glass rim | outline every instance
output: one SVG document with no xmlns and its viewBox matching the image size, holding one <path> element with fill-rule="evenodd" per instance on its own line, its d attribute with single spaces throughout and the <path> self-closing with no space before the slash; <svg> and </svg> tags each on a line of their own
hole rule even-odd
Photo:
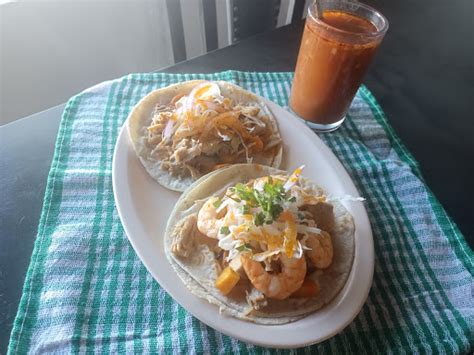
<svg viewBox="0 0 474 355">
<path fill-rule="evenodd" d="M 356 33 L 338 28 L 331 25 L 314 16 L 312 9 L 315 4 L 311 3 L 308 8 L 308 16 L 315 22 L 319 25 L 323 26 L 332 31 L 336 33 L 358 37 L 365 38 L 377 38 L 383 36 L 385 32 L 387 32 L 389 25 L 388 21 L 384 15 L 380 12 L 372 7 L 365 4 L 359 2 L 349 1 L 339 0 L 341 1 L 333 1 L 335 2 L 342 3 L 363 8 L 369 11 L 380 18 L 383 23 L 382 27 L 373 32 L 361 33 Z M 359 15 L 352 11 L 344 11 L 350 13 L 358 16 Z M 374 25 L 372 21 L 368 20 Z M 368 19 L 364 17 L 366 20 Z"/>
</svg>

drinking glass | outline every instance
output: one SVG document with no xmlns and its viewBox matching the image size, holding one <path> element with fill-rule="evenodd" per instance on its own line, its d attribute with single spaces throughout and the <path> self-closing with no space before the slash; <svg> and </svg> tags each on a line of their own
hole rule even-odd
<svg viewBox="0 0 474 355">
<path fill-rule="evenodd" d="M 362 81 L 364 75 L 388 28 L 388 22 L 383 15 L 372 8 L 361 3 L 337 0 L 318 0 L 318 13 L 323 15 L 317 18 L 315 4 L 310 5 L 297 61 L 290 99 L 290 107 L 297 115 L 305 120 L 309 126 L 317 131 L 324 132 L 335 130 L 342 124 L 351 103 Z"/>
</svg>

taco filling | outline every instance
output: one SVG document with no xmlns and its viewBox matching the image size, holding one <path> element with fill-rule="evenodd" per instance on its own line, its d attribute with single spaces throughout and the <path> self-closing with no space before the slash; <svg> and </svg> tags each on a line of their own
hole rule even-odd
<svg viewBox="0 0 474 355">
<path fill-rule="evenodd" d="M 258 177 L 227 186 L 223 190 L 198 204 L 199 208 L 187 209 L 185 215 L 173 228 L 170 240 L 170 252 L 181 267 L 188 270 L 198 280 L 202 272 L 209 274 L 213 284 L 208 281 L 197 281 L 210 291 L 209 301 L 220 305 L 222 311 L 231 308 L 238 311 L 228 313 L 244 318 L 253 314 L 265 317 L 275 315 L 300 315 L 319 308 L 335 296 L 344 283 L 350 269 L 353 253 L 353 220 L 342 207 L 336 212 L 333 204 L 321 190 L 300 177 L 303 167 L 299 167 L 289 176 L 275 169 L 279 173 Z M 200 261 L 202 257 L 214 260 L 214 264 Z M 337 236 L 335 248 L 333 244 L 333 232 Z M 333 265 L 336 253 L 338 265 Z M 202 270 L 198 270 L 198 264 L 203 264 Z M 295 320 L 291 317 L 280 322 Z M 215 272 L 204 271 L 206 267 Z M 242 307 L 242 298 L 247 304 Z M 322 299 L 318 300 L 322 288 Z"/>
<path fill-rule="evenodd" d="M 214 82 L 202 82 L 197 85 L 187 94 L 179 93 L 173 97 L 169 103 L 156 105 L 147 129 L 146 142 L 149 152 L 149 158 L 160 161 L 160 168 L 175 177 L 190 177 L 196 179 L 224 165 L 242 162 L 251 163 L 256 154 L 274 155 L 280 147 L 281 139 L 274 131 L 269 115 L 263 111 L 259 103 L 251 100 L 236 103 L 231 96 L 224 96 L 218 84 Z"/>
</svg>

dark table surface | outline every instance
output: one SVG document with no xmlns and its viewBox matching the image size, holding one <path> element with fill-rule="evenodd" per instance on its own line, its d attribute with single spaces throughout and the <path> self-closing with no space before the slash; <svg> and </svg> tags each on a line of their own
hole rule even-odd
<svg viewBox="0 0 474 355">
<path fill-rule="evenodd" d="M 391 124 L 420 164 L 426 182 L 464 234 L 472 249 L 474 243 L 474 216 L 471 206 L 474 195 L 474 138 L 473 104 L 474 100 L 474 43 L 471 38 L 473 27 L 474 0 L 431 0 L 407 1 L 371 0 L 366 2 L 379 9 L 389 19 L 391 27 L 364 82 L 374 94 L 385 111 Z M 0 353 L 5 352 L 13 321 L 20 298 L 25 274 L 31 255 L 40 214 L 47 176 L 51 163 L 58 126 L 64 104 L 0 128 Z M 249 71 L 293 71 L 303 26 L 298 23 L 256 36 L 231 46 L 162 70 L 166 72 L 213 72 L 231 69 Z M 28 130 L 28 142 L 24 139 Z"/>
</svg>

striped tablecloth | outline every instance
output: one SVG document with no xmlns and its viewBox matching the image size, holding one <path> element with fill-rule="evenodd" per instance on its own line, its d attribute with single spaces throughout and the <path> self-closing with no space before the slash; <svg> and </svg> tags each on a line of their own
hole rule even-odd
<svg viewBox="0 0 474 355">
<path fill-rule="evenodd" d="M 141 263 L 124 234 L 114 203 L 111 176 L 112 155 L 119 130 L 132 106 L 149 91 L 180 81 L 198 78 L 228 80 L 286 107 L 293 73 L 251 73 L 228 71 L 209 75 L 134 74 L 98 85 L 75 96 L 69 101 L 62 118 L 51 169 L 49 175 L 38 233 L 9 347 L 9 353 L 106 353 L 110 352 L 257 353 L 272 351 L 238 341 L 204 325 L 176 303 L 153 279 Z M 338 131 L 320 136 L 344 164 L 366 202 L 375 242 L 375 271 L 373 285 L 366 303 L 359 315 L 342 333 L 320 344 L 298 350 L 304 352 L 410 353 L 415 352 L 472 353 L 474 308 L 473 293 L 473 254 L 459 231 L 424 183 L 417 164 L 395 134 L 375 99 L 365 87 L 361 87 L 351 107 L 348 118 Z"/>
</svg>

